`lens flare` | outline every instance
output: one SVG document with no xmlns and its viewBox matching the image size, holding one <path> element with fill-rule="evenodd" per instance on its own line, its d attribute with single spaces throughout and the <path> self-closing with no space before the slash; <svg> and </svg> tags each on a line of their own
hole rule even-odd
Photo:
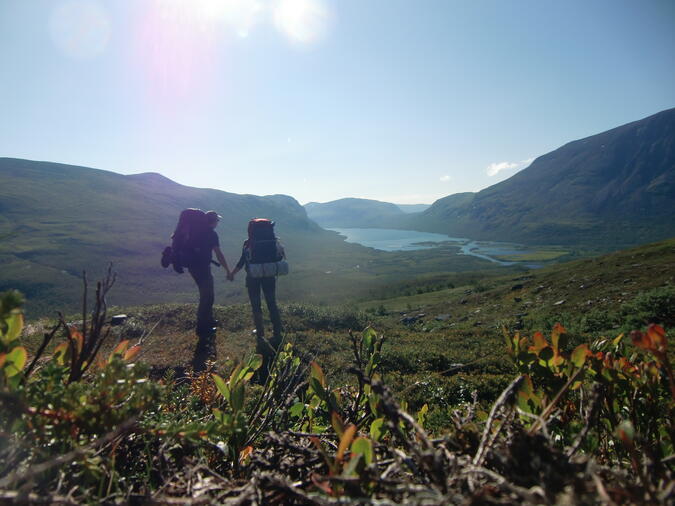
<svg viewBox="0 0 675 506">
<path fill-rule="evenodd" d="M 328 7 L 320 0 L 280 0 L 274 8 L 273 15 L 275 26 L 292 41 L 297 43 L 306 44 L 314 42 L 322 38 L 326 33 L 330 23 L 331 16 Z"/>
</svg>

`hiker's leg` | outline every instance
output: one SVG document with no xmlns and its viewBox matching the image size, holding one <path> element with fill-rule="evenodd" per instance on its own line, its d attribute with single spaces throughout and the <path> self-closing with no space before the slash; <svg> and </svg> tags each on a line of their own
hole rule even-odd
<svg viewBox="0 0 675 506">
<path fill-rule="evenodd" d="M 192 362 L 192 365 L 194 372 L 199 373 L 206 369 L 206 364 L 207 360 L 211 360 L 215 361 L 217 357 L 215 343 L 215 329 L 206 329 L 198 332 L 199 339 L 197 344 L 195 350 Z"/>
<path fill-rule="evenodd" d="M 282 324 L 280 314 L 276 300 L 276 280 L 275 276 L 270 278 L 263 278 L 262 283 L 262 287 L 266 302 L 269 311 L 273 329 L 273 336 L 270 342 L 275 349 L 277 349 L 281 343 L 282 337 Z"/>
<path fill-rule="evenodd" d="M 261 304 L 261 296 L 260 292 L 261 288 L 261 280 L 247 277 L 246 282 L 250 302 L 252 310 L 253 319 L 256 330 L 256 335 L 260 338 L 264 337 L 264 323 Z"/>
<path fill-rule="evenodd" d="M 197 285 L 197 290 L 199 290 L 199 303 L 197 306 L 197 334 L 203 333 L 207 326 L 208 318 L 204 319 L 204 315 L 207 311 L 207 309 L 209 294 L 209 276 L 211 279 L 211 286 L 213 286 L 213 278 L 211 275 L 210 268 L 196 267 L 189 267 L 188 271 Z M 212 301 L 210 305 L 214 305 Z"/>
<path fill-rule="evenodd" d="M 212 311 L 214 302 L 214 280 L 211 271 L 210 266 L 195 268 L 190 268 L 189 271 L 198 286 L 199 294 L 199 303 L 197 311 L 197 334 L 205 332 L 213 327 L 213 315 Z"/>
<path fill-rule="evenodd" d="M 201 268 L 190 268 L 189 271 L 196 283 L 199 291 L 199 303 L 197 311 L 197 325 L 196 332 L 199 338 L 196 347 L 192 364 L 195 372 L 199 372 L 205 369 L 207 359 L 216 359 L 215 334 L 213 327 L 213 318 L 212 311 L 214 300 L 214 280 L 209 266 Z"/>
<path fill-rule="evenodd" d="M 252 310 L 253 318 L 256 329 L 256 353 L 260 354 L 263 358 L 263 362 L 256 376 L 259 383 L 264 384 L 267 380 L 269 373 L 269 369 L 271 360 L 274 355 L 274 350 L 264 337 L 264 323 L 261 302 L 261 279 L 247 278 L 247 287 Z"/>
</svg>

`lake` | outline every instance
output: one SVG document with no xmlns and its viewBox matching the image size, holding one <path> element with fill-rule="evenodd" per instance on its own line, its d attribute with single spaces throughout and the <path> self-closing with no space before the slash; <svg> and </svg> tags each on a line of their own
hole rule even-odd
<svg viewBox="0 0 675 506">
<path fill-rule="evenodd" d="M 345 237 L 346 242 L 360 244 L 364 246 L 384 251 L 409 251 L 436 248 L 441 244 L 451 244 L 459 247 L 458 254 L 468 255 L 484 259 L 502 265 L 522 264 L 522 262 L 506 262 L 493 257 L 499 255 L 508 255 L 521 254 L 529 251 L 527 247 L 517 244 L 493 241 L 476 241 L 465 238 L 457 238 L 442 234 L 407 230 L 368 228 L 328 228 Z M 525 264 L 529 268 L 539 268 L 540 264 Z"/>
</svg>

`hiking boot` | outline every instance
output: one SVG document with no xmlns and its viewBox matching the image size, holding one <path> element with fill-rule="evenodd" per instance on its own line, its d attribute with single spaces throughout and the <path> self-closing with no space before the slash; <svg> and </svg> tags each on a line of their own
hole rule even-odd
<svg viewBox="0 0 675 506">
<path fill-rule="evenodd" d="M 217 332 L 217 328 L 215 327 L 208 327 L 206 328 L 198 329 L 197 328 L 196 333 L 199 338 L 211 338 L 215 336 Z"/>
</svg>

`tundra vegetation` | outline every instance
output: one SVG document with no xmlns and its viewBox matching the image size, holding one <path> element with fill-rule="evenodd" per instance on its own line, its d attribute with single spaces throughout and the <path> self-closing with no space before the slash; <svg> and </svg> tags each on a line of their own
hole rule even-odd
<svg viewBox="0 0 675 506">
<path fill-rule="evenodd" d="M 24 322 L 22 295 L 10 290 L 0 298 L 0 497 L 3 501 L 63 503 L 311 504 L 592 503 L 673 503 L 675 388 L 668 338 L 674 322 L 673 242 L 668 242 L 506 278 L 460 275 L 422 280 L 390 297 L 373 298 L 339 308 L 296 304 L 285 306 L 286 340 L 263 384 L 256 380 L 262 359 L 253 353 L 246 306 L 217 307 L 217 316 L 222 322 L 219 357 L 200 375 L 184 369 L 195 343 L 191 335 L 194 305 L 107 308 L 106 295 L 116 282 L 112 270 L 87 294 L 81 314 Z M 111 314 L 124 310 L 129 316 L 122 326 L 110 326 Z"/>
</svg>

